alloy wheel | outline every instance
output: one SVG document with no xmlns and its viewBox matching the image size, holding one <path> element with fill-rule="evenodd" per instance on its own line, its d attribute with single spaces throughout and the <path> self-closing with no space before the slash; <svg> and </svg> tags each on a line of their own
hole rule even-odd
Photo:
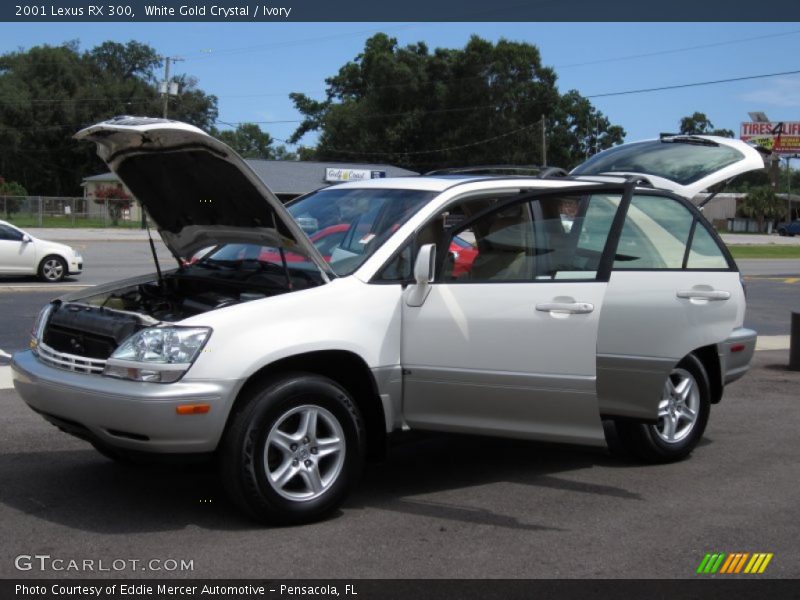
<svg viewBox="0 0 800 600">
<path fill-rule="evenodd" d="M 685 439 L 693 430 L 697 421 L 700 408 L 700 391 L 696 380 L 690 372 L 681 368 L 676 368 L 670 374 L 665 383 L 658 411 L 658 424 L 654 426 L 655 433 L 666 443 L 677 443 Z"/>
<path fill-rule="evenodd" d="M 279 495 L 290 500 L 305 501 L 316 499 L 326 492 L 335 482 L 340 474 L 344 463 L 346 446 L 343 428 L 335 416 L 329 410 L 317 405 L 302 405 L 287 411 L 276 420 L 268 435 L 264 449 L 264 463 L 268 482 Z"/>
<path fill-rule="evenodd" d="M 64 265 L 58 258 L 50 258 L 45 261 L 42 268 L 42 273 L 44 278 L 49 281 L 58 281 L 64 276 Z"/>
</svg>

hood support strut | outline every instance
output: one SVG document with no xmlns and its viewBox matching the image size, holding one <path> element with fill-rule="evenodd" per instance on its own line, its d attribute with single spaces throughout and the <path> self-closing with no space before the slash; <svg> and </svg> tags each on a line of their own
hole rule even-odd
<svg viewBox="0 0 800 600">
<path fill-rule="evenodd" d="M 156 268 L 159 288 L 163 290 L 164 289 L 163 278 L 162 272 L 157 254 L 149 225 L 147 222 L 147 217 L 145 214 L 143 219 L 145 224 L 148 235 L 149 243 L 154 262 Z"/>
</svg>

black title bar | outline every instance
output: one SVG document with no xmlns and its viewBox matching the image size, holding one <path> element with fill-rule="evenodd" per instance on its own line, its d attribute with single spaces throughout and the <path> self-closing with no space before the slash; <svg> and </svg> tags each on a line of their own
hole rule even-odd
<svg viewBox="0 0 800 600">
<path fill-rule="evenodd" d="M 499 22 L 526 21 L 536 22 L 561 21 L 634 22 L 638 21 L 775 22 L 800 22 L 800 3 L 795 0 L 775 0 L 756 6 L 743 0 L 671 0 L 667 2 L 650 2 L 639 0 L 484 0 L 406 0 L 399 2 L 372 0 L 201 0 L 194 2 L 177 1 L 115 0 L 108 2 L 97 0 L 73 0 L 19 1 L 10 3 L 3 2 L 0 8 L 0 20 L 22 22 L 191 22 L 205 21 L 226 22 L 400 21 Z M 602 31 L 598 31 L 597 43 L 602 44 Z"/>
</svg>

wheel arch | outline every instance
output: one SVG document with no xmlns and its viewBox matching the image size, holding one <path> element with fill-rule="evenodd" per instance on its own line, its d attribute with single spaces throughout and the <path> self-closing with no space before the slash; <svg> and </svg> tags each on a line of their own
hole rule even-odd
<svg viewBox="0 0 800 600">
<path fill-rule="evenodd" d="M 42 257 L 35 262 L 35 275 L 41 275 L 43 264 L 50 258 L 58 258 L 63 262 L 64 270 L 64 277 L 69 276 L 69 259 L 59 252 L 50 250 L 51 251 L 44 252 Z"/>
<path fill-rule="evenodd" d="M 318 350 L 288 356 L 265 365 L 256 371 L 244 382 L 228 414 L 225 430 L 230 426 L 231 417 L 236 411 L 237 406 L 252 389 L 261 385 L 264 380 L 280 374 L 300 371 L 327 377 L 346 389 L 358 407 L 364 421 L 367 445 L 366 450 L 368 459 L 381 460 L 386 456 L 387 437 L 385 413 L 376 382 L 372 372 L 363 358 L 353 352 L 344 350 Z"/>
<path fill-rule="evenodd" d="M 694 350 L 692 353 L 701 363 L 706 372 L 710 389 L 710 400 L 711 404 L 716 404 L 720 402 L 722 398 L 724 387 L 722 376 L 722 370 L 718 350 L 716 345 L 709 345 Z"/>
</svg>

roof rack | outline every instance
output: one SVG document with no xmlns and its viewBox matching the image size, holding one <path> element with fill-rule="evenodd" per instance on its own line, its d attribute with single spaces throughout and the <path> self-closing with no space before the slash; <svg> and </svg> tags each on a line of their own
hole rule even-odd
<svg viewBox="0 0 800 600">
<path fill-rule="evenodd" d="M 626 175 L 625 178 L 625 184 L 632 184 L 636 186 L 645 187 L 654 187 L 653 183 L 646 177 L 642 175 Z"/>
<path fill-rule="evenodd" d="M 565 170 L 557 167 L 546 167 L 535 165 L 519 165 L 499 164 L 497 165 L 482 165 L 459 167 L 454 167 L 434 170 L 424 173 L 424 176 L 431 176 L 463 174 L 484 175 L 515 175 L 534 176 L 540 178 L 556 176 L 563 177 L 569 175 Z"/>
<path fill-rule="evenodd" d="M 659 141 L 667 143 L 681 143 L 710 146 L 719 146 L 719 143 L 715 141 L 698 135 L 689 134 L 659 133 Z"/>
</svg>

